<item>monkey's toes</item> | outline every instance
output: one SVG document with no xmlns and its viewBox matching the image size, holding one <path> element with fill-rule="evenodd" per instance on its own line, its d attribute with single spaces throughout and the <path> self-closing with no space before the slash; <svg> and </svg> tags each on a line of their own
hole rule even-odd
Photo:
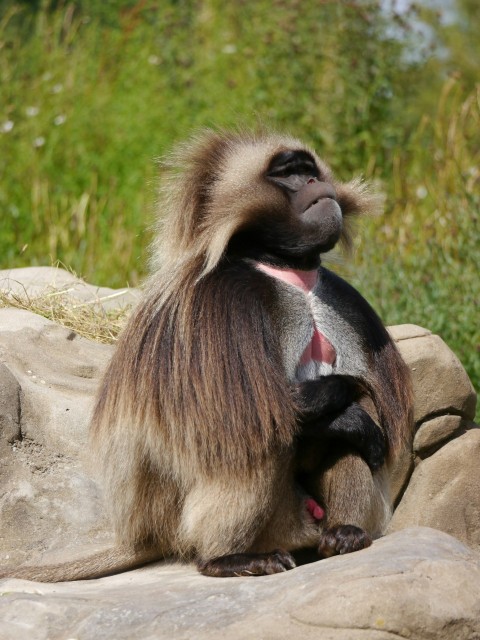
<svg viewBox="0 0 480 640">
<path fill-rule="evenodd" d="M 335 555 L 348 553 L 366 548 L 372 544 L 372 538 L 362 529 L 353 525 L 338 525 L 325 530 L 322 534 L 318 549 L 318 553 L 321 558 L 327 558 Z"/>
<path fill-rule="evenodd" d="M 278 549 L 270 553 L 264 554 L 263 565 L 265 575 L 283 572 L 295 568 L 296 564 L 292 556 L 289 552 L 279 549 Z"/>
<path fill-rule="evenodd" d="M 291 554 L 286 551 L 279 549 L 269 553 L 253 554 L 235 554 L 223 556 L 206 561 L 201 561 L 197 562 L 197 568 L 204 575 L 214 577 L 230 577 L 253 576 L 269 575 L 286 571 L 297 567 Z"/>
</svg>

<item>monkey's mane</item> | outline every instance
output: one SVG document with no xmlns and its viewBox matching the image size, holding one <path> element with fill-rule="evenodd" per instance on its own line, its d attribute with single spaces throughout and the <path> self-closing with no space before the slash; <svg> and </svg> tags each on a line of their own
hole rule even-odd
<svg viewBox="0 0 480 640">
<path fill-rule="evenodd" d="M 178 460 L 179 469 L 213 471 L 221 466 L 252 471 L 258 463 L 266 464 L 272 451 L 278 452 L 291 447 L 297 428 L 294 399 L 283 371 L 280 346 L 273 328 L 270 305 L 276 294 L 267 284 L 260 287 L 257 282 L 266 280 L 250 265 L 219 261 L 233 232 L 243 221 L 242 212 L 230 219 L 220 211 L 212 222 L 211 194 L 228 154 L 246 141 L 244 135 L 204 132 L 192 143 L 180 146 L 165 162 L 166 172 L 161 202 L 160 239 L 154 244 L 153 272 L 145 287 L 145 295 L 123 334 L 99 398 L 92 426 L 93 437 L 102 432 L 99 416 L 108 416 L 111 425 L 127 420 L 139 427 L 128 429 L 138 440 L 136 446 L 145 452 L 145 465 L 164 469 L 163 459 Z M 156 440 L 160 434 L 168 455 L 158 452 L 147 444 Z M 262 138 L 249 136 L 249 146 L 261 143 Z M 215 263 L 206 269 L 206 262 L 213 254 L 217 255 Z"/>
<path fill-rule="evenodd" d="M 322 173 L 335 187 L 344 222 L 340 241 L 347 250 L 351 247 L 352 230 L 349 222 L 351 218 L 366 213 L 376 213 L 381 207 L 381 197 L 371 191 L 369 184 L 360 178 L 355 178 L 346 184 L 336 180 L 327 164 L 318 157 L 314 150 L 295 138 L 260 129 L 254 132 L 249 130 L 217 131 L 207 129 L 200 132 L 188 142 L 181 144 L 161 162 L 162 170 L 162 186 L 160 192 L 158 229 L 152 248 L 151 263 L 155 273 L 164 264 L 170 273 L 177 267 L 190 271 L 199 258 L 204 260 L 199 274 L 206 273 L 215 267 L 221 259 L 232 236 L 247 222 L 252 211 L 238 202 L 235 207 L 212 207 L 212 195 L 218 182 L 224 180 L 229 158 L 234 156 L 236 165 L 240 164 L 238 158 L 244 159 L 244 164 L 254 163 L 257 150 L 265 160 L 276 152 L 288 149 L 302 149 L 309 152 L 315 159 Z M 263 176 L 254 174 L 254 169 L 250 169 L 252 181 L 257 179 L 256 187 L 260 188 Z M 265 165 L 257 168 L 259 174 L 267 169 Z M 235 185 L 230 185 L 231 190 L 235 190 Z"/>
<path fill-rule="evenodd" d="M 130 430 L 138 438 L 137 447 L 145 449 L 147 466 L 162 467 L 165 451 L 169 452 L 170 460 L 178 458 L 180 468 L 202 469 L 207 474 L 223 467 L 253 472 L 257 465 L 268 463 L 269 455 L 291 447 L 297 430 L 294 399 L 284 374 L 278 340 L 274 332 L 267 300 L 274 292 L 258 289 L 258 273 L 247 265 L 234 265 L 212 271 L 199 280 L 195 271 L 182 279 L 182 288 L 174 290 L 152 279 L 148 295 L 139 305 L 121 338 L 123 348 L 117 349 L 111 366 L 112 376 L 106 378 L 106 384 L 99 398 L 97 412 L 115 423 L 115 416 L 139 426 Z M 148 447 L 148 442 L 158 441 L 160 435 L 165 450 L 157 453 L 154 447 Z M 94 417 L 93 428 L 99 431 Z"/>
</svg>

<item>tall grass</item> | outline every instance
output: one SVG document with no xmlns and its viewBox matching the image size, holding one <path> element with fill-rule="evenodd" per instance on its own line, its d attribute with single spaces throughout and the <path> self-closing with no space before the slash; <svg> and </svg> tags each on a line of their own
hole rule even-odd
<svg viewBox="0 0 480 640">
<path fill-rule="evenodd" d="M 202 126 L 255 125 L 259 120 L 307 138 L 322 150 L 333 165 L 345 174 L 365 168 L 373 155 L 381 156 L 394 143 L 390 124 L 395 106 L 392 96 L 394 64 L 399 46 L 394 40 L 379 41 L 375 19 L 382 20 L 377 4 L 372 2 L 371 16 L 353 3 L 303 3 L 301 12 L 297 0 L 232 4 L 213 0 L 200 2 L 124 3 L 123 12 L 114 14 L 97 2 L 81 3 L 96 10 L 90 16 L 76 11 L 72 4 L 51 12 L 44 8 L 34 12 L 18 7 L 5 14 L 0 24 L 1 57 L 0 128 L 0 206 L 3 213 L 0 248 L 5 266 L 40 263 L 59 259 L 89 279 L 111 285 L 136 284 L 144 269 L 148 224 L 155 198 L 156 157 L 168 150 L 174 142 Z M 118 18 L 115 27 L 104 21 L 109 14 Z M 373 118 L 377 130 L 371 132 L 367 123 Z M 377 139 L 380 128 L 385 134 L 379 146 Z"/>
<path fill-rule="evenodd" d="M 0 18 L 0 251 L 2 268 L 61 261 L 93 283 L 112 286 L 138 283 L 144 274 L 157 183 L 161 170 L 154 159 L 199 127 L 266 124 L 309 140 L 343 179 L 362 172 L 386 193 L 386 214 L 360 224 L 356 256 L 343 269 L 389 323 L 416 322 L 437 331 L 461 357 L 478 389 L 480 382 L 478 304 L 480 120 L 478 89 L 466 88 L 458 75 L 444 81 L 438 60 L 429 78 L 421 60 L 408 60 L 408 32 L 401 39 L 391 36 L 394 19 L 396 35 L 404 28 L 399 18 L 386 15 L 379 2 L 368 0 L 347 2 L 282 0 L 228 3 L 219 0 L 108 2 L 85 0 L 48 9 L 49 2 L 15 5 L 5 0 Z"/>
<path fill-rule="evenodd" d="M 387 211 L 381 218 L 367 221 L 358 237 L 358 248 L 354 268 L 350 269 L 351 278 L 389 323 L 411 322 L 422 325 L 440 334 L 456 352 L 466 367 L 477 389 L 480 385 L 480 273 L 480 88 L 465 98 L 458 81 L 452 78 L 446 83 L 440 96 L 437 111 L 430 116 L 425 115 L 404 148 L 394 154 L 392 177 L 388 185 Z"/>
</svg>

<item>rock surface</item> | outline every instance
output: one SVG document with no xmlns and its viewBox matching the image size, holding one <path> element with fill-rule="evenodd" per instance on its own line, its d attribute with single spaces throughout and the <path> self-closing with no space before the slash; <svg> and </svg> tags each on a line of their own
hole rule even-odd
<svg viewBox="0 0 480 640">
<path fill-rule="evenodd" d="M 389 532 L 397 531 L 408 526 L 419 525 L 437 528 L 452 535 L 480 552 L 480 429 L 476 428 L 451 441 L 429 458 L 423 461 L 416 467 L 402 500 L 395 512 L 389 526 Z"/>
<path fill-rule="evenodd" d="M 431 455 L 449 440 L 462 434 L 473 424 L 458 415 L 445 414 L 421 423 L 415 435 L 413 446 L 414 453 L 422 459 Z"/>
<path fill-rule="evenodd" d="M 363 552 L 306 565 L 286 574 L 256 579 L 210 579 L 199 576 L 191 567 L 165 563 L 97 581 L 48 585 L 10 580 L 0 582 L 0 639 L 36 640 L 68 638 L 223 638 L 318 638 L 336 640 L 390 639 L 394 637 L 480 639 L 480 571 L 478 563 L 480 544 L 480 431 L 472 422 L 476 399 L 471 383 L 457 358 L 439 337 L 415 324 L 389 328 L 412 373 L 415 391 L 416 433 L 412 452 L 407 452 L 394 471 L 394 493 L 399 504 L 386 537 Z M 28 311 L 0 308 L 0 565 L 86 557 L 114 539 L 86 452 L 88 420 L 99 379 L 115 348 L 83 339 L 73 332 Z M 111 307 L 136 302 L 139 292 L 106 290 L 86 284 L 71 274 L 51 267 L 0 272 L 0 289 L 10 288 L 34 296 L 57 287 L 83 301 Z M 455 535 L 458 540 L 432 529 L 407 528 L 418 525 L 428 526 Z"/>
<path fill-rule="evenodd" d="M 97 484 L 92 480 L 84 454 L 86 450 L 88 420 L 99 378 L 113 351 L 113 347 L 92 342 L 46 319 L 26 311 L 6 308 L 0 311 L 0 564 L 17 564 L 49 550 L 105 541 L 112 538 Z"/>
<path fill-rule="evenodd" d="M 411 368 L 415 397 L 415 403 L 414 420 L 418 424 L 430 417 L 448 413 L 456 413 L 469 420 L 473 420 L 475 415 L 476 401 L 476 393 L 463 367 L 458 359 L 438 335 L 428 335 L 407 339 L 402 339 L 398 343 L 401 354 Z"/>
<path fill-rule="evenodd" d="M 38 640 L 68 638 L 79 640 L 181 639 L 212 640 L 230 638 L 236 639 L 387 640 L 402 638 L 449 640 L 473 640 L 480 637 L 480 564 L 477 556 L 454 538 L 432 529 L 414 528 L 397 533 L 377 541 L 371 548 L 346 556 L 340 556 L 306 565 L 286 573 L 256 578 L 206 578 L 197 574 L 193 567 L 162 563 L 124 574 L 103 579 L 58 585 L 43 585 L 16 580 L 2 581 L 0 603 L 0 637 L 4 640 Z"/>
</svg>

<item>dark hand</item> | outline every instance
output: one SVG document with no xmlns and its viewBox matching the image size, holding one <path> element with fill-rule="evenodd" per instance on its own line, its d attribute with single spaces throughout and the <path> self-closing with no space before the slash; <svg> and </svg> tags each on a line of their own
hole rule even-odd
<svg viewBox="0 0 480 640">
<path fill-rule="evenodd" d="M 358 403 L 353 403 L 341 411 L 334 414 L 326 414 L 315 419 L 301 421 L 301 435 L 318 440 L 324 440 L 335 439 L 346 442 L 356 448 L 361 456 L 367 463 L 373 472 L 384 464 L 388 449 L 386 437 L 381 429 Z"/>
<path fill-rule="evenodd" d="M 307 380 L 296 385 L 297 400 L 299 405 L 299 416 L 302 423 L 307 423 L 315 420 L 327 414 L 335 414 L 344 409 L 354 401 L 358 396 L 360 391 L 358 381 L 354 378 L 349 376 L 333 375 L 321 377 L 315 380 Z"/>
<path fill-rule="evenodd" d="M 387 442 L 384 433 L 365 410 L 358 403 L 353 403 L 344 411 L 334 418 L 329 424 L 323 425 L 319 425 L 319 430 L 323 432 L 323 437 L 343 439 L 358 449 L 360 454 L 370 467 L 373 472 L 384 464 L 387 453 Z"/>
</svg>

